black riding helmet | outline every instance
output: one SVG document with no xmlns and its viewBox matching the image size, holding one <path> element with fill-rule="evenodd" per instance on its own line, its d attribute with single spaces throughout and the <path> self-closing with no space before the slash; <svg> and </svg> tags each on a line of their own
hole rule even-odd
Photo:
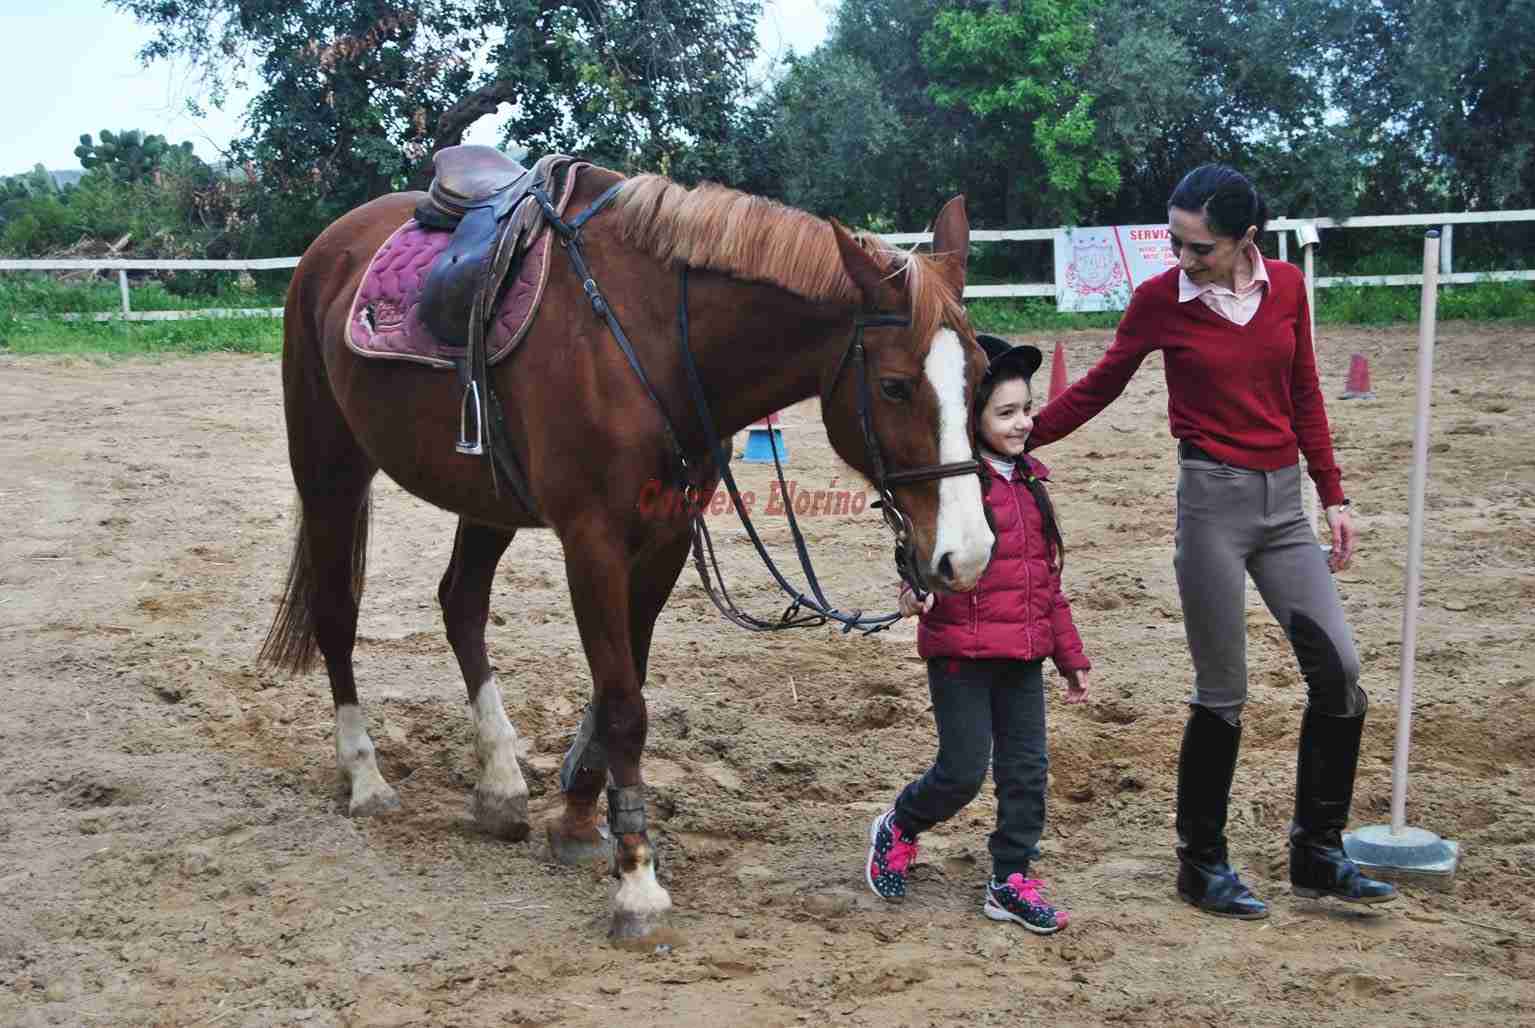
<svg viewBox="0 0 1535 1028">
<path fill-rule="evenodd" d="M 1043 355 L 1041 350 L 1031 345 L 1023 344 L 1015 346 L 996 336 L 985 334 L 977 334 L 976 338 L 986 353 L 989 361 L 987 376 L 993 375 L 1005 367 L 1016 367 L 1026 379 L 1030 379 L 1043 363 Z"/>
</svg>

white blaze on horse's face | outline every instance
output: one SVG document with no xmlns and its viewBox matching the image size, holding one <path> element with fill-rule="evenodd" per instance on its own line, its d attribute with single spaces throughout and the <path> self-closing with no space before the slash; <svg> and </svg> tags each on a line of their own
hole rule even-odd
<svg viewBox="0 0 1535 1028">
<path fill-rule="evenodd" d="M 942 581 L 949 588 L 961 591 L 972 589 L 989 561 L 994 537 L 986 519 L 978 475 L 962 475 L 938 479 L 939 501 L 936 536 L 927 574 L 932 581 Z M 948 464 L 973 459 L 968 434 L 969 413 L 966 398 L 966 353 L 962 342 L 952 329 L 943 328 L 934 336 L 925 365 L 925 376 L 937 395 L 939 412 L 939 462 Z M 947 575 L 939 570 L 946 557 L 948 561 Z"/>
</svg>

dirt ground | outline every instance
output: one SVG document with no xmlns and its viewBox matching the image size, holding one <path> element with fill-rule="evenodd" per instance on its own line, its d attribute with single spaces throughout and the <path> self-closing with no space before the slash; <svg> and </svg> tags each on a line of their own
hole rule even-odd
<svg viewBox="0 0 1535 1028">
<path fill-rule="evenodd" d="M 1446 324 L 1440 333 L 1409 820 L 1462 843 L 1466 856 L 1453 894 L 1410 888 L 1400 902 L 1369 914 L 1291 897 L 1284 872 L 1296 732 L 1304 691 L 1279 629 L 1251 593 L 1248 622 L 1252 691 L 1233 807 L 1233 858 L 1274 913 L 1260 924 L 1206 919 L 1177 902 L 1172 886 L 1173 771 L 1191 675 L 1171 568 L 1174 467 L 1159 360 L 1145 366 L 1123 399 L 1074 437 L 1045 451 L 1070 550 L 1066 583 L 1097 671 L 1091 706 L 1065 707 L 1052 672 L 1050 822 L 1038 871 L 1076 916 L 1066 933 L 1043 940 L 980 917 L 991 796 L 928 836 L 909 901 L 889 907 L 868 894 L 861 877 L 867 823 L 932 756 L 935 738 L 911 622 L 871 639 L 820 629 L 763 639 L 723 623 L 688 572 L 659 625 L 650 679 L 652 823 L 677 911 L 672 949 L 616 950 L 603 937 L 611 885 L 600 869 L 553 867 L 540 840 L 512 845 L 478 833 L 467 814 L 475 772 L 462 684 L 441 631 L 434 590 L 451 545 L 454 520 L 379 479 L 357 668 L 385 776 L 398 785 L 405 810 L 384 820 L 349 821 L 338 786 L 324 673 L 291 680 L 254 665 L 288 562 L 291 500 L 276 359 L 227 357 L 163 362 L 0 361 L 0 699 L 0 1025 L 674 1025 L 1162 1024 L 1535 1024 L 1535 735 L 1530 655 L 1535 633 L 1535 361 L 1529 327 Z M 1325 384 L 1341 460 L 1364 534 L 1362 559 L 1340 578 L 1372 697 L 1354 823 L 1387 821 L 1406 542 L 1416 330 L 1323 331 Z M 552 535 L 526 531 L 502 561 L 489 640 L 540 820 L 558 807 L 557 766 L 590 688 Z M 870 512 L 805 520 L 827 589 L 847 605 L 888 609 L 895 590 L 885 531 Z M 791 477 L 804 489 L 855 489 L 806 403 L 785 413 Z M 719 517 L 714 528 L 740 599 L 762 614 L 782 608 L 737 527 Z M 1338 402 L 1349 352 L 1369 355 L 1377 401 Z M 1063 334 L 1074 375 L 1103 352 L 1108 332 Z M 742 476 L 765 496 L 767 473 L 748 464 Z M 771 538 L 786 539 L 782 518 L 763 514 Z"/>
</svg>

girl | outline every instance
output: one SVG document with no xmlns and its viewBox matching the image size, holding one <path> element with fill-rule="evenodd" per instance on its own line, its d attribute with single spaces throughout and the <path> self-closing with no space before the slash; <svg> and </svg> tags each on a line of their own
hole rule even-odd
<svg viewBox="0 0 1535 1028">
<path fill-rule="evenodd" d="M 1268 607 L 1288 635 L 1307 685 L 1308 703 L 1300 730 L 1295 813 L 1290 832 L 1290 877 L 1294 894 L 1373 904 L 1396 898 L 1392 885 L 1370 879 L 1343 853 L 1341 838 L 1351 804 L 1366 706 L 1359 659 L 1330 571 L 1345 570 L 1353 557 L 1356 535 L 1334 457 L 1314 358 L 1304 278 L 1292 264 L 1265 261 L 1254 242 L 1266 227 L 1267 207 L 1249 180 L 1228 166 L 1206 165 L 1187 173 L 1168 200 L 1169 240 L 1179 265 L 1137 287 L 1105 358 L 1042 411 L 1028 445 L 1041 446 L 1067 435 L 1114 401 L 1147 354 L 1162 350 L 1172 436 L 1180 440 L 1174 566 L 1196 678 L 1180 752 L 1176 818 L 1179 897 L 1207 913 L 1241 919 L 1262 919 L 1268 910 L 1229 866 L 1224 828 L 1247 695 L 1245 579 L 1250 573 Z M 1298 458 L 1304 452 L 1333 536 L 1330 559 L 1324 555 L 1302 510 Z"/>
<path fill-rule="evenodd" d="M 939 751 L 932 769 L 905 787 L 892 807 L 873 821 L 865 870 L 870 889 L 887 900 L 905 897 L 907 872 L 917 853 L 917 835 L 956 814 L 979 793 L 991 762 L 998 802 L 997 827 L 988 840 L 994 869 L 982 911 L 990 919 L 1017 923 L 1038 934 L 1051 934 L 1067 926 L 1068 912 L 1052 908 L 1041 896 L 1042 882 L 1027 875 L 1044 825 L 1047 770 L 1043 658 L 1052 656 L 1068 683 L 1066 703 L 1082 703 L 1088 695 L 1090 667 L 1061 589 L 1063 541 L 1044 483 L 1048 470 L 1023 452 L 1033 424 L 1030 379 L 1043 360 L 1040 350 L 978 335 L 991 364 L 977 392 L 975 434 L 980 444 L 986 501 L 993 518 L 997 541 L 991 562 L 972 593 L 927 596 L 920 601 L 904 586 L 899 600 L 902 615 L 920 614 L 918 650 L 927 663 L 930 693 L 939 737 Z"/>
</svg>

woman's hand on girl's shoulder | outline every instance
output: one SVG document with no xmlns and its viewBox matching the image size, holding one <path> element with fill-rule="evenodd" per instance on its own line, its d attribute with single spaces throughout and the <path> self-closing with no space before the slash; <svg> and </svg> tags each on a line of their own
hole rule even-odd
<svg viewBox="0 0 1535 1028">
<path fill-rule="evenodd" d="M 901 617 L 909 617 L 932 610 L 935 598 L 934 593 L 926 593 L 920 602 L 911 589 L 903 586 L 900 592 L 898 602 L 898 609 Z"/>
<path fill-rule="evenodd" d="M 1090 671 L 1086 669 L 1072 669 L 1061 672 L 1068 682 L 1064 702 L 1070 704 L 1080 704 L 1087 703 L 1090 685 Z"/>
</svg>

